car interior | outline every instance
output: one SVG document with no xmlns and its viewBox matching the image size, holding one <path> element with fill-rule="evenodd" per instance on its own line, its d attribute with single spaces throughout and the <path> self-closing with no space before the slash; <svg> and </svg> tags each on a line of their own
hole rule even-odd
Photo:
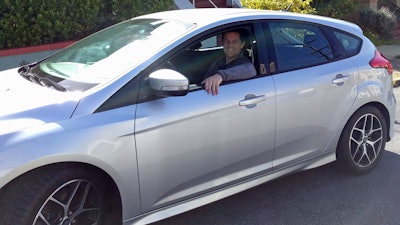
<svg viewBox="0 0 400 225">
<path fill-rule="evenodd" d="M 224 56 L 223 48 L 222 43 L 222 32 L 207 38 L 190 46 L 182 51 L 177 55 L 170 60 L 169 60 L 174 66 L 176 70 L 186 76 L 189 80 L 189 84 L 199 84 L 202 82 L 203 78 L 212 62 L 219 58 Z M 245 49 L 245 53 L 253 63 L 255 66 L 257 61 L 256 42 L 250 31 L 249 39 L 246 44 Z"/>
</svg>

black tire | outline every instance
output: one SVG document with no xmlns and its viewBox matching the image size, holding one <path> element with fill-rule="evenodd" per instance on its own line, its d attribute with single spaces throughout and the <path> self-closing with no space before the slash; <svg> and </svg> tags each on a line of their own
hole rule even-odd
<svg viewBox="0 0 400 225">
<path fill-rule="evenodd" d="M 0 224 L 15 225 L 43 225 L 47 224 L 56 225 L 110 225 L 121 224 L 121 216 L 120 207 L 115 207 L 115 202 L 111 199 L 112 194 L 110 192 L 113 188 L 102 179 L 99 173 L 96 173 L 85 167 L 79 167 L 71 165 L 55 166 L 38 169 L 22 176 L 0 190 Z"/>
<path fill-rule="evenodd" d="M 341 169 L 352 174 L 359 175 L 365 174 L 369 172 L 377 165 L 381 158 L 384 151 L 388 133 L 387 130 L 386 120 L 380 110 L 372 106 L 365 106 L 357 111 L 348 121 L 341 135 L 337 148 L 337 163 Z"/>
</svg>

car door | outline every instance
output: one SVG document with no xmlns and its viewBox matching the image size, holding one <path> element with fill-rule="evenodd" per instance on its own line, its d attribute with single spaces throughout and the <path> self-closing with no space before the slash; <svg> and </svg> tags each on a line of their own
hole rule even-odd
<svg viewBox="0 0 400 225">
<path fill-rule="evenodd" d="M 337 60 L 330 43 L 320 28 L 314 24 L 285 21 L 270 21 L 267 27 L 273 40 L 271 46 L 276 57 L 274 62 L 276 71 L 273 77 L 277 93 L 277 118 L 276 145 L 274 157 L 274 169 L 278 169 L 309 158 L 318 156 L 324 152 L 335 148 L 337 141 L 332 138 L 341 130 L 337 130 L 345 119 L 348 112 L 355 99 L 357 91 L 357 80 L 358 70 L 350 60 Z"/>
<path fill-rule="evenodd" d="M 213 191 L 256 176 L 271 170 L 275 137 L 275 89 L 271 77 L 259 77 L 251 79 L 225 84 L 220 87 L 220 93 L 216 96 L 209 95 L 204 89 L 193 90 L 185 96 L 179 96 L 160 98 L 151 98 L 137 105 L 136 114 L 135 136 L 137 151 L 139 178 L 143 210 L 147 211 Z M 147 88 L 141 87 L 141 93 Z"/>
</svg>

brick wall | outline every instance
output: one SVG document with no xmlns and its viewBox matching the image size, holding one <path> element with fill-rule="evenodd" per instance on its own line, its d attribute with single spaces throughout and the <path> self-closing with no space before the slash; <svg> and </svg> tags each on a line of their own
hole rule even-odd
<svg viewBox="0 0 400 225">
<path fill-rule="evenodd" d="M 232 7 L 228 5 L 227 4 L 227 0 L 196 0 L 190 0 L 191 3 L 195 2 L 195 7 L 198 8 L 214 8 L 214 7 L 215 4 L 217 6 L 217 8 L 223 8 Z M 211 4 L 214 3 L 214 5 L 213 6 L 213 4 Z M 211 2 L 209 1 L 212 1 L 212 3 Z"/>
</svg>

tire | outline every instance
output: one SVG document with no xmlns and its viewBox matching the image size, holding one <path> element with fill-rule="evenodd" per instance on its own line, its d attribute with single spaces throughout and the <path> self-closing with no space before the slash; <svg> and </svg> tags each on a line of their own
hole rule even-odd
<svg viewBox="0 0 400 225">
<path fill-rule="evenodd" d="M 54 166 L 39 169 L 24 175 L 0 190 L 0 211 L 2 212 L 0 218 L 0 224 L 15 225 L 44 225 L 48 224 L 55 225 L 109 225 L 122 224 L 120 214 L 119 207 L 114 208 L 115 204 L 112 200 L 111 186 L 101 179 L 101 175 L 87 168 L 77 166 L 73 163 L 72 165 Z"/>
<path fill-rule="evenodd" d="M 357 111 L 348 121 L 341 135 L 337 149 L 337 163 L 340 169 L 343 169 L 351 174 L 360 175 L 368 173 L 377 165 L 381 158 L 384 151 L 388 133 L 387 128 L 386 121 L 382 113 L 376 108 L 372 106 L 365 106 Z"/>
</svg>

